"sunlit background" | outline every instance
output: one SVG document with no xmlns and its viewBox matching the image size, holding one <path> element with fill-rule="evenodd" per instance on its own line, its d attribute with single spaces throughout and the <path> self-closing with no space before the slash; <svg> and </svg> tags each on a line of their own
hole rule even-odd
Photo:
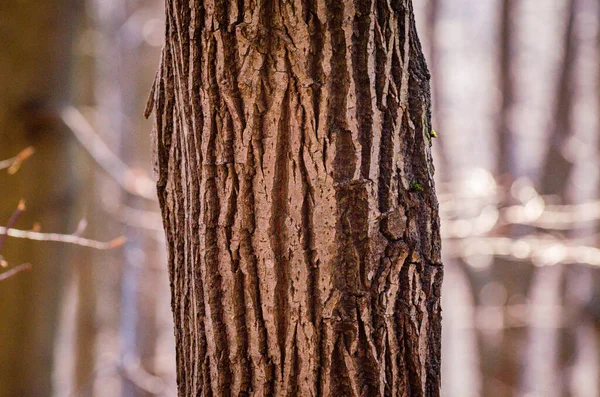
<svg viewBox="0 0 600 397">
<path fill-rule="evenodd" d="M 419 32 L 432 74 L 434 126 L 439 138 L 433 141 L 442 224 L 445 271 L 443 303 L 443 395 L 447 397 L 555 396 L 592 397 L 600 396 L 600 219 L 599 137 L 600 127 L 600 2 L 596 0 L 413 0 Z M 0 239 L 0 397 L 40 396 L 176 396 L 174 344 L 164 240 L 154 190 L 150 141 L 151 122 L 142 117 L 157 68 L 163 33 L 163 0 L 1 0 L 0 11 L 0 226 L 11 226 L 16 236 Z M 19 236 L 57 241 L 22 240 Z"/>
</svg>

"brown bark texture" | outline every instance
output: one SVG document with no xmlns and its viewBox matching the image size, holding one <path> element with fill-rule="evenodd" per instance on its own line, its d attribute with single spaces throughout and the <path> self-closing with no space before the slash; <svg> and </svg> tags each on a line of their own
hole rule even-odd
<svg viewBox="0 0 600 397">
<path fill-rule="evenodd" d="M 155 112 L 155 165 L 159 198 L 167 239 L 176 338 L 179 395 L 352 396 L 438 396 L 440 387 L 441 285 L 443 269 L 441 264 L 438 207 L 434 189 L 431 142 L 429 74 L 416 32 L 411 0 L 185 1 L 166 1 L 166 41 L 149 108 Z"/>
</svg>

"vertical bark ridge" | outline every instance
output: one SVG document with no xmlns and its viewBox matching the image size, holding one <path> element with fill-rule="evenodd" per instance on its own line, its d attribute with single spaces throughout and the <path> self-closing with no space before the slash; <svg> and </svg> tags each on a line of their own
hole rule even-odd
<svg viewBox="0 0 600 397">
<path fill-rule="evenodd" d="M 191 10 L 189 37 L 189 42 L 197 45 L 190 45 L 190 75 L 188 79 L 189 89 L 188 101 L 191 107 L 191 126 L 189 138 L 189 152 L 195 162 L 189 161 L 195 168 L 189 172 L 194 182 L 189 197 L 194 197 L 194 192 L 199 192 L 203 180 L 204 158 L 202 150 L 202 131 L 204 127 L 204 111 L 201 96 L 192 94 L 200 90 L 204 62 L 201 35 L 204 25 L 204 13 L 200 5 L 200 0 L 196 0 Z M 196 293 L 198 297 L 196 319 L 199 335 L 195 336 L 199 339 L 197 366 L 200 366 L 197 384 L 193 389 L 197 395 L 209 395 L 211 379 L 210 372 L 210 366 L 207 361 L 207 351 L 206 328 L 204 322 L 206 315 L 205 289 L 200 265 L 194 267 L 193 274 L 193 282 L 196 287 Z M 190 237 L 194 243 L 194 263 L 202 263 L 202 254 L 199 242 L 192 237 L 200 235 L 202 218 L 201 203 L 197 200 L 190 200 L 191 210 L 189 219 L 191 224 Z"/>
<path fill-rule="evenodd" d="M 377 7 L 378 29 L 380 36 L 376 52 L 376 62 L 377 66 L 375 87 L 379 89 L 378 97 L 378 106 L 382 114 L 380 118 L 380 131 L 378 153 L 378 168 L 377 179 L 378 187 L 377 191 L 379 212 L 386 214 L 390 206 L 389 198 L 391 191 L 391 186 L 393 170 L 394 145 L 394 136 L 398 134 L 394 127 L 395 114 L 397 110 L 396 103 L 389 101 L 396 99 L 395 92 L 390 93 L 390 77 L 392 77 L 392 70 L 394 57 L 395 43 L 399 38 L 394 25 L 392 11 L 388 2 L 380 2 Z"/>
<path fill-rule="evenodd" d="M 355 136 L 356 131 L 352 112 L 348 109 L 350 96 L 354 94 L 351 90 L 351 55 L 349 51 L 352 25 L 346 24 L 345 20 L 354 18 L 353 5 L 341 1 L 327 1 L 327 12 L 329 72 L 334 78 L 329 80 L 327 112 L 327 136 L 332 141 L 331 168 L 335 190 L 335 198 L 336 226 L 335 231 L 336 255 L 333 259 L 334 277 L 334 287 L 341 296 L 334 309 L 333 329 L 336 335 L 332 360 L 345 365 L 332 365 L 329 371 L 330 381 L 330 394 L 339 393 L 343 395 L 353 396 L 357 395 L 357 371 L 348 351 L 353 343 L 356 335 L 354 303 L 357 295 L 361 294 L 358 251 L 353 242 L 353 220 L 360 220 L 355 214 L 355 198 L 360 198 L 360 193 L 364 191 L 362 181 L 354 178 L 359 160 Z"/>
<path fill-rule="evenodd" d="M 305 119 L 299 158 L 303 181 L 304 190 L 303 199 L 303 222 L 305 246 L 310 250 L 305 254 L 309 257 L 308 268 L 308 299 L 307 303 L 313 328 L 312 346 L 308 349 L 309 353 L 306 365 L 312 365 L 312 387 L 308 388 L 311 395 L 322 395 L 322 388 L 323 370 L 325 366 L 323 343 L 323 315 L 322 304 L 326 296 L 322 295 L 326 289 L 322 285 L 321 271 L 322 259 L 326 255 L 323 242 L 317 240 L 317 236 L 321 240 L 326 238 L 319 225 L 328 225 L 318 208 L 324 208 L 327 195 L 318 181 L 318 175 L 326 175 L 325 168 L 325 147 L 320 143 L 324 140 L 319 134 L 322 125 L 320 121 L 321 115 L 320 109 L 322 100 L 321 90 L 325 80 L 323 68 L 325 29 L 319 10 L 319 1 L 304 1 L 304 11 L 306 28 L 305 41 L 308 47 L 306 58 L 302 62 L 298 62 L 300 68 L 304 66 L 307 70 L 307 78 L 300 93 L 303 106 Z"/>
<path fill-rule="evenodd" d="M 241 214 L 240 251 L 240 268 L 247 281 L 245 290 L 247 297 L 246 302 L 251 302 L 251 306 L 246 306 L 246 320 L 249 331 L 249 352 L 251 356 L 254 380 L 252 385 L 257 395 L 267 394 L 264 388 L 272 376 L 268 362 L 267 339 L 267 331 L 263 314 L 256 257 L 252 241 L 252 235 L 255 229 L 253 186 L 252 182 L 253 174 L 245 173 L 240 189 Z M 254 163 L 252 150 L 249 150 L 249 164 Z"/>
<path fill-rule="evenodd" d="M 223 262 L 229 262 L 229 266 L 225 266 L 230 272 L 225 271 L 226 287 L 232 295 L 231 307 L 226 311 L 230 314 L 232 322 L 230 326 L 232 330 L 230 335 L 231 355 L 232 360 L 235 364 L 235 371 L 238 376 L 234 377 L 233 393 L 238 395 L 247 393 L 251 376 L 251 368 L 249 364 L 248 349 L 248 336 L 246 328 L 245 313 L 244 279 L 240 269 L 239 258 L 237 250 L 237 232 L 234 236 L 234 225 L 237 218 L 239 182 L 236 170 L 233 143 L 234 122 L 231 117 L 227 117 L 227 124 L 225 164 L 221 167 L 223 175 L 222 195 L 227 201 L 223 207 L 224 215 L 220 221 L 222 228 L 221 234 L 226 258 Z"/>
<path fill-rule="evenodd" d="M 177 235 L 186 235 L 186 224 L 179 221 L 179 217 L 186 209 L 186 195 L 184 189 L 184 184 L 187 180 L 186 170 L 174 165 L 182 162 L 182 153 L 184 149 L 181 144 L 182 134 L 182 118 L 179 113 L 173 116 L 174 132 L 172 138 L 174 143 L 169 160 L 169 165 L 174 171 L 167 187 L 168 193 L 177 204 L 174 209 L 176 216 L 172 223 L 173 233 Z M 195 318 L 191 302 L 194 297 L 194 291 L 190 290 L 189 278 L 178 275 L 173 278 L 173 282 L 182 293 L 177 297 L 179 302 L 173 301 L 173 309 L 177 308 L 177 315 L 174 309 L 174 314 L 181 319 L 190 318 Z M 195 322 L 186 322 L 185 329 L 179 330 L 181 339 L 185 342 L 183 348 L 178 351 L 179 355 L 183 357 L 184 363 L 181 370 L 195 374 L 194 359 L 187 354 L 186 350 L 194 351 L 195 337 Z M 180 51 L 173 51 L 170 66 L 174 71 L 176 78 L 174 82 L 175 88 L 174 92 L 176 99 L 180 101 L 185 92 L 181 87 L 182 65 L 181 58 L 184 54 Z M 183 262 L 188 270 L 188 248 L 186 239 L 175 240 L 173 250 L 178 262 Z M 189 378 L 184 386 L 187 389 L 194 389 L 196 378 Z M 174 24 L 171 35 L 179 38 L 179 26 Z"/>
<path fill-rule="evenodd" d="M 312 94 L 311 106 L 313 110 L 313 120 L 310 121 L 314 124 L 314 133 L 318 134 L 320 127 L 320 122 L 321 90 L 324 83 L 323 64 L 323 54 L 325 35 L 325 27 L 324 27 L 317 9 L 319 1 L 316 1 L 317 5 L 312 2 L 307 2 L 306 11 L 308 23 L 310 50 L 307 61 L 308 71 L 311 80 L 309 83 L 311 88 Z"/>
<path fill-rule="evenodd" d="M 373 75 L 369 61 L 370 56 L 369 47 L 374 45 L 373 41 L 372 1 L 366 1 L 354 0 L 354 6 L 356 11 L 353 24 L 352 49 L 352 65 L 353 79 L 355 87 L 356 105 L 356 109 L 358 121 L 359 140 L 361 147 L 361 178 L 369 180 L 370 174 L 371 155 L 373 136 L 373 112 L 371 75 Z"/>
<path fill-rule="evenodd" d="M 249 253 L 250 261 L 249 261 L 251 281 L 254 285 L 254 294 L 253 298 L 255 315 L 258 321 L 257 328 L 260 356 L 259 360 L 263 363 L 265 378 L 262 382 L 265 388 L 265 395 L 273 395 L 276 376 L 274 363 L 270 356 L 272 343 L 269 343 L 271 326 L 268 320 L 269 307 L 265 304 L 268 300 L 268 291 L 261 285 L 264 278 L 264 259 L 260 257 L 260 250 L 259 239 L 265 240 L 264 227 L 259 218 L 260 208 L 263 201 L 261 193 L 264 193 L 264 187 L 258 172 L 261 168 L 262 144 L 261 146 L 263 120 L 258 109 L 255 109 L 254 125 L 251 148 L 248 152 L 248 160 L 246 169 L 247 181 L 246 188 L 248 199 L 246 207 L 246 217 L 248 224 L 247 233 L 247 249 Z"/>
<path fill-rule="evenodd" d="M 289 291 L 289 267 L 290 261 L 288 249 L 289 239 L 287 225 L 289 208 L 288 203 L 289 179 L 289 147 L 290 131 L 289 120 L 290 106 L 289 89 L 286 88 L 281 105 L 281 116 L 278 122 L 278 131 L 276 139 L 274 179 L 272 187 L 272 198 L 270 226 L 269 231 L 272 249 L 275 260 L 276 275 L 275 298 L 274 308 L 276 315 L 277 338 L 280 351 L 280 369 L 282 377 L 285 369 L 286 359 L 286 343 L 289 318 L 289 305 L 288 301 Z"/>
<path fill-rule="evenodd" d="M 189 292 L 186 287 L 183 275 L 175 275 L 172 282 L 178 290 L 184 292 L 173 299 L 174 316 L 180 319 L 186 318 L 189 307 L 188 303 L 189 297 Z M 183 262 L 184 248 L 183 250 L 184 240 L 174 241 L 172 247 L 173 255 L 178 262 Z M 180 151 L 177 142 L 177 132 L 173 138 L 175 144 L 172 147 L 170 161 L 177 162 L 180 158 Z M 185 349 L 180 349 L 177 354 L 184 357 L 183 371 L 187 372 L 191 372 L 191 360 L 185 353 Z M 185 340 L 186 344 L 190 345 L 190 339 L 188 329 L 189 324 L 187 322 L 183 328 L 177 331 L 181 339 Z M 180 168 L 171 174 L 170 181 L 176 182 L 176 186 L 181 186 L 182 177 Z M 169 184 L 167 187 L 169 196 L 176 201 L 181 195 L 173 185 Z M 180 225 L 175 218 L 171 225 L 171 232 L 176 235 L 180 233 Z M 175 130 L 177 131 L 178 123 L 177 117 L 174 121 Z M 175 209 L 175 213 L 179 212 L 178 205 Z"/>
<path fill-rule="evenodd" d="M 212 350 L 209 354 L 211 365 L 212 388 L 220 393 L 230 393 L 232 384 L 236 381 L 232 370 L 230 338 L 232 310 L 231 293 L 223 277 L 229 264 L 225 256 L 226 247 L 222 244 L 221 221 L 222 212 L 221 203 L 227 199 L 221 193 L 226 162 L 226 154 L 223 146 L 224 124 L 228 115 L 223 111 L 222 100 L 218 86 L 219 71 L 216 59 L 219 50 L 217 40 L 213 36 L 207 43 L 207 77 L 211 84 L 206 88 L 207 102 L 206 128 L 203 132 L 206 136 L 203 143 L 204 163 L 203 179 L 199 199 L 202 204 L 203 216 L 201 224 L 203 229 L 200 236 L 203 259 L 201 263 L 205 269 L 204 278 L 210 287 L 206 298 L 207 306 L 207 316 L 205 320 Z"/>
<path fill-rule="evenodd" d="M 238 7 L 238 15 L 236 31 L 239 65 L 239 76 L 236 83 L 231 85 L 240 88 L 236 91 L 236 103 L 241 104 L 244 128 L 236 132 L 236 156 L 242 161 L 236 164 L 243 176 L 240 188 L 240 224 L 242 229 L 240 235 L 241 262 L 240 266 L 248 281 L 246 314 L 249 333 L 249 346 L 252 368 L 252 386 L 256 395 L 273 395 L 275 391 L 276 374 L 272 351 L 277 345 L 268 342 L 274 337 L 273 308 L 270 289 L 265 286 L 265 279 L 271 279 L 264 270 L 265 258 L 262 254 L 268 241 L 267 230 L 261 210 L 267 202 L 264 195 L 267 191 L 264 178 L 263 157 L 264 150 L 263 141 L 265 134 L 265 113 L 270 96 L 263 84 L 268 64 L 263 57 L 252 44 L 251 36 L 259 32 L 246 27 L 244 21 L 255 21 L 261 10 L 257 4 L 244 9 Z"/>
<path fill-rule="evenodd" d="M 236 35 L 235 25 L 242 21 L 244 15 L 243 2 L 232 3 L 225 1 L 216 1 L 208 6 L 214 9 L 213 21 L 216 29 L 213 34 L 216 44 L 216 81 L 222 101 L 222 105 L 229 116 L 223 132 L 223 153 L 218 162 L 227 165 L 222 169 L 226 179 L 231 182 L 223 186 L 223 194 L 228 196 L 224 219 L 219 223 L 224 225 L 223 235 L 223 247 L 227 250 L 231 273 L 225 271 L 227 282 L 227 291 L 236 291 L 236 295 L 231 303 L 233 307 L 226 311 L 235 313 L 230 326 L 236 331 L 229 334 L 229 342 L 232 348 L 231 354 L 235 364 L 235 373 L 240 375 L 238 380 L 235 376 L 232 382 L 234 394 L 248 393 L 252 386 L 252 368 L 249 353 L 249 338 L 246 326 L 246 302 L 244 294 L 244 279 L 237 256 L 236 247 L 239 238 L 233 228 L 236 222 L 238 182 L 238 173 L 237 158 L 244 158 L 244 149 L 239 143 L 243 141 L 243 133 L 246 123 L 242 99 L 237 78 L 239 74 L 238 46 Z"/>
<path fill-rule="evenodd" d="M 268 222 L 269 216 L 267 209 L 269 205 L 269 200 L 267 196 L 268 189 L 265 180 L 270 171 L 265 169 L 265 160 L 264 156 L 266 144 L 267 126 L 266 108 L 267 96 L 262 81 L 264 77 L 264 67 L 261 66 L 261 77 L 257 84 L 259 88 L 259 106 L 256 124 L 255 136 L 252 141 L 256 143 L 254 154 L 256 171 L 253 180 L 254 214 L 256 225 L 252 238 L 255 254 L 257 258 L 256 265 L 256 280 L 259 292 L 261 309 L 264 323 L 264 350 L 265 360 L 268 364 L 268 378 L 266 386 L 267 395 L 275 394 L 278 377 L 276 370 L 279 364 L 279 347 L 277 343 L 274 315 L 274 282 L 275 278 L 274 265 L 274 259 L 269 244 Z"/>
<path fill-rule="evenodd" d="M 231 370 L 230 349 L 228 338 L 228 321 L 231 317 L 231 312 L 226 312 L 224 306 L 231 308 L 230 302 L 226 302 L 229 298 L 223 287 L 223 277 L 221 272 L 222 254 L 219 243 L 219 226 L 220 206 L 219 187 L 216 182 L 219 177 L 218 166 L 214 164 L 216 155 L 212 154 L 207 157 L 209 164 L 205 164 L 205 179 L 203 183 L 203 222 L 204 230 L 202 231 L 203 241 L 202 247 L 204 254 L 205 271 L 204 276 L 208 285 L 207 310 L 207 327 L 210 331 L 209 336 L 214 345 L 211 360 L 213 367 L 211 374 L 213 378 L 213 388 L 221 393 L 230 394 L 230 388 L 234 375 Z M 214 135 L 208 139 L 209 153 L 216 151 L 216 128 L 214 128 Z"/>
<path fill-rule="evenodd" d="M 298 353 L 307 351 L 313 348 L 312 336 L 314 332 L 314 324 L 311 320 L 311 311 L 309 303 L 309 278 L 311 263 L 311 251 L 306 245 L 306 188 L 306 175 L 301 156 L 306 118 L 302 106 L 299 80 L 292 74 L 289 84 L 288 92 L 289 98 L 289 149 L 288 153 L 289 175 L 288 197 L 297 197 L 298 200 L 289 200 L 288 209 L 288 239 L 289 265 L 288 276 L 289 284 L 288 315 L 288 337 L 286 349 L 288 359 L 285 366 L 284 381 L 284 386 L 286 390 L 300 389 L 309 391 L 314 385 L 313 364 L 310 357 L 299 358 Z M 288 10 L 282 11 L 290 16 L 295 14 L 291 5 Z M 291 62 L 288 57 L 287 66 L 290 71 Z M 285 387 L 285 381 L 290 385 Z"/>
<path fill-rule="evenodd" d="M 167 236 L 178 353 L 180 395 L 439 396 L 439 292 L 442 272 L 439 256 L 439 230 L 430 153 L 429 77 L 415 31 L 410 0 L 299 0 L 285 3 L 278 0 L 183 2 L 167 0 L 167 40 L 152 102 L 156 115 L 155 145 L 159 195 Z"/>
<path fill-rule="evenodd" d="M 196 272 L 191 268 L 186 272 L 194 276 L 188 278 L 191 304 L 190 310 L 191 312 L 190 332 L 193 336 L 193 340 L 190 341 L 190 349 L 193 353 L 192 364 L 192 372 L 194 373 L 193 384 L 193 389 L 197 390 L 199 388 L 198 384 L 200 367 L 199 363 L 201 359 L 200 344 L 203 341 L 200 335 L 203 331 L 202 317 L 199 315 L 198 310 L 203 299 L 203 295 L 195 289 L 202 286 L 196 283 Z M 194 176 L 194 171 L 197 166 L 194 147 L 190 151 L 190 141 L 187 136 L 182 136 L 182 146 L 184 155 L 191 160 L 182 168 L 184 185 L 182 184 L 183 189 L 184 203 L 183 210 L 193 216 L 200 216 L 200 212 L 193 200 L 189 199 L 191 191 L 198 191 L 199 187 L 198 180 Z M 190 237 L 199 233 L 198 223 L 185 223 L 185 235 L 189 238 L 185 240 L 184 253 L 186 263 L 192 263 L 200 257 L 197 245 Z"/>
<path fill-rule="evenodd" d="M 190 110 L 178 115 L 178 119 L 182 124 L 182 131 L 179 135 L 180 145 L 182 149 L 183 157 L 190 161 L 182 161 L 183 180 L 181 184 L 183 199 L 183 212 L 189 214 L 193 222 L 187 222 L 183 225 L 186 235 L 184 248 L 186 257 L 185 261 L 190 263 L 199 262 L 201 255 L 199 244 L 192 238 L 200 233 L 200 222 L 201 212 L 199 203 L 192 199 L 194 192 L 199 191 L 202 179 L 196 170 L 201 170 L 202 159 L 201 148 L 197 143 L 195 132 L 202 116 L 201 111 L 193 116 L 193 109 L 200 109 L 198 97 L 194 100 L 190 94 L 189 79 L 184 77 L 191 74 L 197 78 L 200 76 L 194 56 L 198 57 L 196 49 L 188 44 L 193 38 L 193 34 L 182 29 L 182 25 L 194 25 L 198 22 L 193 20 L 195 16 L 190 8 L 182 12 L 176 12 L 177 22 L 175 29 L 181 51 L 174 59 L 174 68 L 180 77 L 177 81 L 179 98 L 193 105 Z M 186 272 L 192 276 L 187 279 L 189 295 L 189 308 L 190 328 L 188 334 L 192 335 L 189 341 L 189 350 L 193 353 L 189 370 L 194 374 L 190 386 L 192 390 L 199 391 L 207 388 L 203 385 L 205 377 L 202 373 L 204 359 L 207 347 L 205 333 L 204 318 L 206 314 L 204 308 L 204 291 L 199 270 L 190 266 Z"/>
<path fill-rule="evenodd" d="M 299 302 L 307 313 L 302 322 L 302 335 L 306 340 L 304 349 L 310 353 L 304 356 L 302 369 L 305 380 L 303 388 L 310 391 L 312 395 L 318 395 L 319 379 L 320 357 L 318 353 L 320 337 L 321 299 L 318 286 L 319 272 L 319 265 L 318 252 L 316 248 L 314 213 L 315 193 L 307 166 L 306 152 L 307 134 L 310 129 L 307 124 L 307 112 L 303 109 L 301 117 L 302 118 L 299 141 L 297 150 L 298 154 L 298 164 L 301 181 L 302 204 L 301 211 L 301 227 L 302 245 L 305 267 L 306 296 L 304 300 Z"/>
<path fill-rule="evenodd" d="M 300 363 L 299 364 L 300 359 L 298 349 L 297 337 L 298 327 L 298 323 L 296 323 L 292 337 L 290 347 L 290 364 L 289 379 L 287 383 L 287 387 L 285 389 L 288 396 L 296 396 L 301 389 L 299 389 L 299 379 L 298 379 L 300 371 L 299 367 Z"/>
</svg>

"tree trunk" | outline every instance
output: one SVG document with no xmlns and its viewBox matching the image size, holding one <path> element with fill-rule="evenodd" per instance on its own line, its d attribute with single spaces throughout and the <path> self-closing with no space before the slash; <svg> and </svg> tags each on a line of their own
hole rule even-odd
<svg viewBox="0 0 600 397">
<path fill-rule="evenodd" d="M 515 87 L 514 68 L 513 64 L 515 56 L 515 44 L 516 40 L 515 27 L 515 15 L 519 4 L 517 0 L 502 0 L 502 4 L 500 14 L 500 39 L 499 58 L 498 85 L 502 93 L 500 108 L 496 125 L 496 135 L 498 151 L 497 158 L 497 165 L 496 169 L 500 176 L 506 176 L 511 182 L 515 177 L 515 157 L 514 152 L 516 149 L 514 143 L 514 136 L 511 125 L 511 113 L 515 104 Z"/>
<path fill-rule="evenodd" d="M 166 42 L 150 105 L 154 108 L 157 185 L 167 240 L 176 336 L 179 395 L 438 396 L 440 380 L 441 286 L 443 269 L 441 265 L 438 208 L 434 190 L 431 145 L 429 76 L 416 33 L 411 1 L 226 1 L 184 2 L 169 0 L 166 7 Z"/>
<path fill-rule="evenodd" d="M 0 190 L 2 194 L 2 205 L 0 209 L 0 224 L 6 223 L 20 198 L 26 199 L 27 210 L 19 219 L 16 228 L 30 229 L 35 221 L 46 231 L 67 232 L 75 190 L 70 158 L 71 144 L 70 135 L 57 123 L 39 115 L 52 112 L 60 105 L 69 101 L 69 86 L 72 37 L 80 10 L 76 3 L 69 0 L 38 1 L 32 0 L 11 1 L 3 0 L 0 4 L 0 35 L 2 43 L 0 54 L 0 158 L 9 158 L 31 144 L 36 147 L 36 153 L 15 176 L 0 172 Z M 3 248 L 2 255 L 13 267 L 27 261 L 34 266 L 31 272 L 13 277 L 0 285 L 0 396 L 12 396 L 44 397 L 52 395 L 53 354 L 63 270 L 67 247 L 59 245 L 9 239 Z"/>
</svg>

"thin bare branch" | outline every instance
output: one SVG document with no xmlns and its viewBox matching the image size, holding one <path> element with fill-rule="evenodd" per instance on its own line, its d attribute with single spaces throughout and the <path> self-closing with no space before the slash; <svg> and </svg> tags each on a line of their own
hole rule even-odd
<svg viewBox="0 0 600 397">
<path fill-rule="evenodd" d="M 126 240 L 124 235 L 107 242 L 102 242 L 73 235 L 53 233 L 43 233 L 32 231 L 22 230 L 3 227 L 0 226 L 0 234 L 5 234 L 10 237 L 41 241 L 51 241 L 64 243 L 87 247 L 102 250 L 106 250 L 116 248 L 124 244 Z"/>
<path fill-rule="evenodd" d="M 164 230 L 162 222 L 162 218 L 160 212 L 153 210 L 140 209 L 121 204 L 117 206 L 109 204 L 102 200 L 102 209 L 117 221 L 125 225 L 143 229 L 153 232 L 152 235 L 159 238 L 160 241 L 164 241 Z"/>
<path fill-rule="evenodd" d="M 14 157 L 10 159 L 0 161 L 0 170 L 7 169 L 9 174 L 15 174 L 19 170 L 22 163 L 34 154 L 35 150 L 31 145 L 23 150 L 18 154 Z"/>
<path fill-rule="evenodd" d="M 569 311 L 567 306 L 548 303 L 546 304 L 539 304 L 530 301 L 523 303 L 500 305 L 470 306 L 472 305 L 458 305 L 453 308 L 459 312 L 463 312 L 466 315 L 472 315 L 474 319 L 473 323 L 467 322 L 455 325 L 459 330 L 476 329 L 492 331 L 529 327 L 535 328 L 554 329 L 566 328 L 572 325 L 576 320 Z"/>
<path fill-rule="evenodd" d="M 139 358 L 131 356 L 125 356 L 121 365 L 123 375 L 141 389 L 153 395 L 159 395 L 163 394 L 167 384 L 163 379 L 150 373 L 143 367 Z"/>
<path fill-rule="evenodd" d="M 21 272 L 26 271 L 31 269 L 31 265 L 27 263 L 23 264 L 22 264 L 0 274 L 0 281 L 3 281 Z"/>
<path fill-rule="evenodd" d="M 122 222 L 128 225 L 145 229 L 150 231 L 157 232 L 162 236 L 164 236 L 164 230 L 160 213 L 156 211 L 143 210 L 126 206 L 123 206 L 120 211 L 121 219 Z"/>
<path fill-rule="evenodd" d="M 88 224 L 87 220 L 84 218 L 82 219 L 81 219 L 78 225 L 76 230 L 73 234 L 74 236 L 78 236 L 78 237 L 82 236 L 84 232 L 87 228 Z"/>
<path fill-rule="evenodd" d="M 517 224 L 533 226 L 540 229 L 566 231 L 600 220 L 600 201 L 594 201 L 569 205 L 547 205 L 542 196 L 536 196 L 525 203 L 498 209 L 491 203 L 485 205 L 477 216 L 466 218 L 459 218 L 445 217 L 443 234 L 443 238 L 455 238 L 484 235 L 493 231 L 501 226 Z"/>
<path fill-rule="evenodd" d="M 152 201 L 157 201 L 155 190 L 155 182 L 142 170 L 133 169 L 127 166 L 106 144 L 81 112 L 73 106 L 66 106 L 59 113 L 61 119 L 69 128 L 75 137 L 82 145 L 101 168 L 109 174 L 119 185 L 123 189 L 129 193 Z"/>
<path fill-rule="evenodd" d="M 19 217 L 25 210 L 25 203 L 23 199 L 21 199 L 18 204 L 17 207 L 10 218 L 5 228 L 8 230 L 14 226 Z M 1 233 L 3 234 L 0 234 L 0 252 L 1 252 L 8 234 L 4 233 Z"/>
<path fill-rule="evenodd" d="M 446 253 L 452 256 L 466 258 L 477 256 L 501 256 L 519 260 L 525 260 L 532 261 L 535 266 L 551 266 L 561 264 L 582 264 L 600 268 L 600 249 L 592 246 L 577 245 L 554 238 L 547 238 L 535 236 L 515 239 L 504 237 L 474 237 L 457 240 L 452 244 L 447 245 Z"/>
</svg>

